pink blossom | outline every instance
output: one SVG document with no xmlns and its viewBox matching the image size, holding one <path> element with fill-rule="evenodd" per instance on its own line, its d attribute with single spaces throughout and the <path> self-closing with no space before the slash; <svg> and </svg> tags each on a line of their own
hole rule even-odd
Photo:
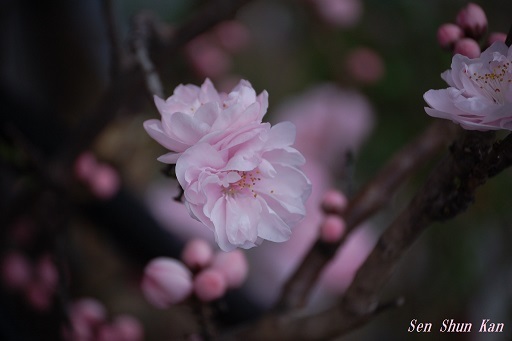
<svg viewBox="0 0 512 341">
<path fill-rule="evenodd" d="M 211 229 L 214 233 L 216 241 L 222 250 L 228 251 L 237 247 L 250 248 L 260 244 L 264 239 L 276 242 L 282 242 L 289 239 L 293 226 L 305 216 L 304 203 L 311 192 L 311 184 L 299 168 L 305 161 L 303 156 L 291 146 L 295 138 L 295 128 L 290 122 L 284 122 L 271 127 L 266 123 L 248 125 L 227 136 L 214 145 L 206 142 L 198 143 L 183 153 L 176 166 L 177 179 L 184 190 L 185 203 L 191 215 Z"/>
<path fill-rule="evenodd" d="M 148 301 L 157 308 L 164 309 L 185 299 L 192 292 L 192 275 L 188 269 L 180 262 L 174 259 L 164 257 L 160 257 L 152 260 L 146 267 L 144 273 L 144 277 L 141 285 L 143 293 Z"/>
<path fill-rule="evenodd" d="M 250 83 L 242 79 L 235 88 L 228 94 L 218 92 L 210 80 L 206 79 L 201 87 L 193 85 L 179 85 L 172 96 L 165 100 L 155 96 L 155 103 L 161 115 L 161 120 L 151 119 L 144 122 L 144 127 L 150 136 L 171 152 L 161 156 L 158 160 L 165 163 L 175 163 L 181 153 L 204 139 L 208 139 L 210 143 L 215 140 L 220 140 L 232 131 L 253 122 L 260 123 L 268 108 L 268 95 L 265 90 L 258 96 Z"/>
<path fill-rule="evenodd" d="M 512 81 L 512 69 L 510 65 L 512 58 L 512 50 L 501 42 L 496 42 L 483 52 L 479 58 L 471 59 L 461 55 L 455 55 L 452 60 L 451 69 L 444 72 L 441 76 L 449 85 L 448 89 L 430 90 L 424 94 L 424 99 L 430 107 L 424 108 L 430 116 L 448 119 L 459 124 L 464 128 L 470 130 L 497 130 L 501 129 L 512 130 L 512 89 L 510 85 Z"/>
</svg>

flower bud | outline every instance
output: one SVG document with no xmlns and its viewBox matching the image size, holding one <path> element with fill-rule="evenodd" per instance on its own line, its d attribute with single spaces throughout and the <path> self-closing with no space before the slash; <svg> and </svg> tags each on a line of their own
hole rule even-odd
<svg viewBox="0 0 512 341">
<path fill-rule="evenodd" d="M 193 239 L 186 244 L 181 256 L 183 261 L 189 268 L 193 270 L 197 270 L 205 267 L 210 264 L 213 258 L 213 251 L 209 243 L 202 239 Z"/>
<path fill-rule="evenodd" d="M 42 285 L 46 286 L 50 291 L 54 291 L 58 285 L 59 275 L 58 271 L 56 267 L 49 254 L 46 254 L 39 259 L 37 263 L 35 268 L 36 274 Z"/>
<path fill-rule="evenodd" d="M 70 319 L 74 326 L 77 325 L 85 325 L 92 328 L 105 321 L 107 316 L 106 310 L 104 306 L 101 302 L 96 299 L 92 298 L 82 298 L 72 303 L 70 310 Z"/>
<path fill-rule="evenodd" d="M 476 58 L 480 56 L 481 52 L 480 48 L 478 44 L 474 39 L 468 38 L 463 38 L 455 43 L 453 53 L 456 54 L 460 54 L 465 56 L 469 58 Z"/>
<path fill-rule="evenodd" d="M 212 265 L 212 268 L 217 270 L 223 274 L 226 279 L 227 286 L 230 288 L 235 288 L 241 286 L 245 280 L 247 276 L 248 270 L 248 264 L 244 252 L 238 249 L 228 252 L 220 252 L 215 255 Z"/>
<path fill-rule="evenodd" d="M 22 254 L 18 252 L 12 252 L 3 257 L 2 263 L 2 277 L 5 284 L 9 287 L 13 289 L 21 289 L 26 286 L 29 282 L 32 274 L 32 269 L 31 265 L 26 257 Z"/>
<path fill-rule="evenodd" d="M 374 84 L 382 79 L 385 73 L 385 65 L 380 55 L 374 49 L 363 47 L 356 48 L 349 52 L 345 61 L 345 70 L 351 75 L 353 79 L 363 84 Z"/>
<path fill-rule="evenodd" d="M 320 239 L 325 242 L 330 243 L 334 243 L 338 241 L 344 233 L 345 227 L 345 222 L 340 216 L 336 215 L 328 215 L 321 224 L 320 229 Z"/>
<path fill-rule="evenodd" d="M 125 315 L 118 315 L 111 324 L 116 330 L 119 336 L 119 340 L 128 341 L 142 341 L 144 337 L 144 333 L 143 328 L 139 320 L 132 316 L 124 314 Z"/>
<path fill-rule="evenodd" d="M 97 161 L 95 156 L 91 151 L 87 151 L 80 154 L 77 158 L 74 163 L 74 170 L 75 176 L 79 179 L 83 181 L 88 181 L 94 172 L 94 170 L 97 166 Z"/>
<path fill-rule="evenodd" d="M 101 199 L 108 199 L 114 196 L 117 192 L 120 186 L 120 180 L 118 172 L 110 165 L 103 164 L 99 164 L 94 170 L 89 181 L 90 188 L 94 195 Z"/>
<path fill-rule="evenodd" d="M 437 39 L 440 46 L 445 49 L 452 49 L 454 44 L 456 42 L 464 37 L 464 33 L 462 29 L 457 25 L 451 23 L 447 23 L 442 25 L 438 28 L 437 35 Z"/>
<path fill-rule="evenodd" d="M 195 277 L 194 282 L 194 289 L 195 293 L 200 300 L 205 302 L 209 302 L 217 299 L 223 296 L 227 289 L 227 284 L 225 276 L 220 271 L 216 269 L 209 268 L 202 271 Z"/>
<path fill-rule="evenodd" d="M 339 191 L 335 189 L 331 189 L 325 193 L 321 203 L 322 210 L 326 213 L 340 213 L 346 208 L 348 203 L 347 199 L 344 194 Z"/>
<path fill-rule="evenodd" d="M 473 3 L 469 3 L 466 7 L 460 10 L 456 18 L 456 24 L 460 26 L 468 37 L 476 39 L 480 39 L 485 33 L 487 29 L 487 18 L 485 13 L 483 9 L 478 5 Z"/>
<path fill-rule="evenodd" d="M 185 299 L 192 292 L 192 276 L 189 270 L 180 262 L 170 258 L 161 257 L 153 260 L 146 266 L 141 286 L 143 293 L 148 301 L 157 308 L 164 309 Z"/>
<path fill-rule="evenodd" d="M 505 43 L 507 36 L 505 33 L 499 32 L 491 32 L 488 37 L 487 42 L 489 46 L 498 41 L 501 42 Z"/>
</svg>

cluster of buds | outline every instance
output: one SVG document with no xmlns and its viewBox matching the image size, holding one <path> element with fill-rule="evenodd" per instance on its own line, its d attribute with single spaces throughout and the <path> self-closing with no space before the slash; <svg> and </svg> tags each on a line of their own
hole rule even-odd
<svg viewBox="0 0 512 341">
<path fill-rule="evenodd" d="M 320 239 L 327 243 L 335 243 L 341 238 L 345 231 L 345 222 L 342 218 L 341 215 L 348 205 L 348 201 L 345 195 L 339 191 L 334 189 L 331 189 L 325 193 L 321 203 L 321 207 L 325 215 L 324 219 L 320 226 Z"/>
<path fill-rule="evenodd" d="M 186 244 L 181 257 L 181 261 L 172 258 L 162 257 L 154 259 L 146 266 L 141 286 L 146 299 L 155 307 L 163 309 L 182 302 L 193 294 L 202 302 L 209 302 L 221 298 L 230 289 L 236 288 L 242 285 L 246 278 L 248 270 L 248 265 L 244 253 L 238 249 L 228 252 L 222 252 L 214 253 L 210 245 L 206 241 L 199 239 L 193 239 Z"/>
<path fill-rule="evenodd" d="M 18 251 L 11 251 L 3 256 L 1 263 L 1 269 L 3 284 L 12 291 L 22 294 L 25 298 L 27 303 L 36 310 L 41 311 L 46 311 L 51 308 L 53 302 L 53 298 L 57 288 L 59 278 L 57 269 L 50 254 L 44 254 L 34 261 L 30 260 L 22 253 Z"/>
<path fill-rule="evenodd" d="M 124 314 L 114 316 L 112 320 L 108 319 L 107 311 L 102 303 L 93 298 L 82 298 L 72 303 L 69 310 L 69 325 L 65 326 L 62 331 L 63 339 L 70 341 L 85 341 L 89 340 L 106 341 L 140 341 L 144 339 L 144 331 L 142 326 L 138 319 L 130 315 Z"/>
<path fill-rule="evenodd" d="M 459 11 L 456 17 L 455 23 L 446 23 L 440 26 L 437 33 L 437 38 L 440 46 L 450 51 L 454 54 L 460 54 L 472 58 L 480 57 L 481 51 L 479 41 L 486 35 L 488 23 L 486 15 L 483 9 L 478 5 L 470 2 L 467 6 Z M 499 32 L 490 33 L 487 39 L 486 46 L 490 45 L 496 41 L 500 41 L 504 42 L 506 38 L 506 34 Z"/>
</svg>

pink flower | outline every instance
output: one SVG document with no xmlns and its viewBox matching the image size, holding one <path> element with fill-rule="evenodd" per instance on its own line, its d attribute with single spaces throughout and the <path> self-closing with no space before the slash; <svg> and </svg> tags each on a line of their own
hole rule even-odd
<svg viewBox="0 0 512 341">
<path fill-rule="evenodd" d="M 172 151 L 162 156 L 158 160 L 165 163 L 175 163 L 177 159 L 185 150 L 206 138 L 211 142 L 221 139 L 232 131 L 253 122 L 260 123 L 268 108 L 268 95 L 266 91 L 257 96 L 249 81 L 243 80 L 228 94 L 219 93 L 208 78 L 200 87 L 193 85 L 180 85 L 174 90 L 174 94 L 166 100 L 161 99 L 155 96 L 155 103 L 161 115 L 161 120 L 151 119 L 144 122 L 144 127 L 150 136 L 163 146 Z"/>
<path fill-rule="evenodd" d="M 264 239 L 276 242 L 282 242 L 289 239 L 292 227 L 304 217 L 305 213 L 304 203 L 311 192 L 311 184 L 299 168 L 305 161 L 303 156 L 291 146 L 295 138 L 295 129 L 291 123 L 286 122 L 271 127 L 268 123 L 251 124 L 228 135 L 214 145 L 207 142 L 197 143 L 182 154 L 176 166 L 177 179 L 184 190 L 185 203 L 191 215 L 214 231 L 215 238 L 221 249 L 228 251 L 237 247 L 250 248 L 260 244 Z"/>
<path fill-rule="evenodd" d="M 430 116 L 448 119 L 459 124 L 465 129 L 486 131 L 503 129 L 512 130 L 512 89 L 511 85 L 512 79 L 512 68 L 510 64 L 512 59 L 512 50 L 501 42 L 496 42 L 483 52 L 479 58 L 471 59 L 461 55 L 455 55 L 452 60 L 451 70 L 447 70 L 440 76 L 451 86 L 446 89 L 427 91 L 423 96 L 430 108 L 424 108 Z"/>
</svg>

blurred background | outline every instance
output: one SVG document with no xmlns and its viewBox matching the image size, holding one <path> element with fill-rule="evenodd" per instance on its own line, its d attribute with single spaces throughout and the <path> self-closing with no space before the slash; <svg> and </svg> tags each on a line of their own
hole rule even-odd
<svg viewBox="0 0 512 341">
<path fill-rule="evenodd" d="M 114 81 L 130 64 L 133 17 L 143 11 L 159 19 L 162 37 L 168 36 L 213 1 L 186 0 L 58 1 L 0 0 L 0 74 L 1 132 L 0 149 L 2 287 L 0 309 L 0 338 L 7 340 L 56 340 L 61 336 L 62 322 L 70 302 L 81 297 L 93 297 L 103 302 L 109 315 L 132 314 L 142 323 L 146 340 L 174 340 L 197 331 L 194 313 L 185 304 L 161 312 L 145 302 L 139 287 L 143 266 L 152 258 L 163 255 L 178 258 L 185 240 L 193 236 L 213 237 L 187 215 L 184 206 L 171 200 L 177 193 L 177 182 L 161 173 L 165 166 L 155 159 L 166 151 L 146 134 L 141 124 L 147 119 L 160 117 L 149 93 L 140 81 L 114 103 L 105 102 L 106 93 L 115 96 Z M 158 62 L 164 97 L 170 96 L 177 84 L 201 84 L 208 76 L 220 91 L 229 92 L 242 78 L 250 81 L 258 93 L 268 90 L 270 104 L 266 120 L 275 123 L 284 119 L 294 121 L 298 126 L 297 146 L 311 162 L 308 176 L 319 183 L 310 201 L 312 218 L 298 228 L 315 230 L 320 213 L 315 211 L 323 191 L 332 186 L 343 188 L 350 197 L 399 149 L 434 120 L 425 114 L 423 96 L 427 90 L 447 87 L 439 74 L 450 67 L 451 55 L 440 48 L 435 35 L 440 24 L 452 21 L 467 1 L 353 0 L 255 0 L 243 5 L 229 21 L 224 21 L 184 44 Z M 384 300 L 404 296 L 404 306 L 387 312 L 342 339 L 359 340 L 435 339 L 446 340 L 500 340 L 512 333 L 512 272 L 510 191 L 512 175 L 509 169 L 478 190 L 475 202 L 467 212 L 450 221 L 432 226 L 411 249 L 382 295 Z M 215 304 L 216 317 L 224 327 L 257 317 L 269 308 L 283 279 L 312 241 L 314 232 L 306 232 L 303 238 L 286 246 L 272 245 L 246 251 L 252 268 L 246 285 Z M 388 207 L 365 225 L 364 234 L 344 257 L 359 264 L 382 231 L 410 199 L 436 160 L 408 181 L 398 194 L 390 197 Z M 427 336 L 406 333 L 412 319 L 432 323 L 437 331 L 445 318 L 478 325 L 483 318 L 505 323 L 505 332 L 497 337 L 475 333 L 450 335 L 435 332 Z M 488 13 L 488 32 L 508 32 L 512 19 L 512 3 L 476 1 Z M 10 280 L 12 259 L 28 262 L 36 269 L 38 284 L 23 290 Z M 319 304 L 346 288 L 355 269 L 349 266 L 340 276 L 325 280 L 329 294 L 317 294 Z M 82 173 L 83 161 L 102 166 L 93 180 Z M 282 260 L 272 268 L 270 255 L 281 255 Z M 38 270 L 49 256 L 51 270 Z M 51 289 L 41 289 L 41 283 L 53 282 Z M 346 151 L 354 156 L 347 166 Z"/>
</svg>

